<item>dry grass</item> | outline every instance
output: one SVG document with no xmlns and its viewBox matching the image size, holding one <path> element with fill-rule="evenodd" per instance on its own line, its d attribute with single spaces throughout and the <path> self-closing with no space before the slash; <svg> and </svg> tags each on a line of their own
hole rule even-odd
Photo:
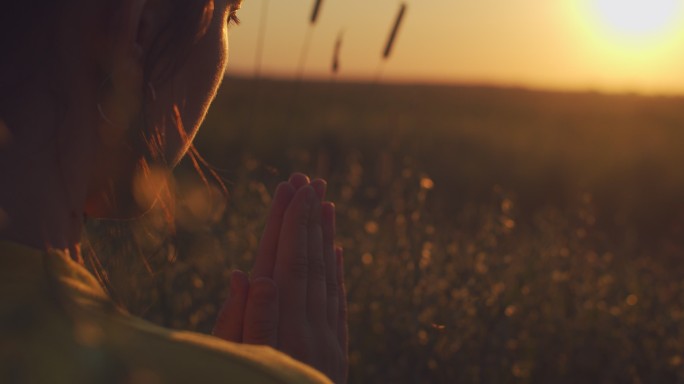
<svg viewBox="0 0 684 384">
<path fill-rule="evenodd" d="M 684 182 L 681 177 L 682 100 L 587 94 L 555 94 L 471 87 L 451 88 L 305 84 L 301 91 L 301 110 L 288 110 L 289 83 L 263 82 L 256 119 L 247 129 L 250 81 L 228 80 L 199 139 L 198 146 L 231 183 L 227 205 L 216 190 L 207 189 L 182 167 L 176 174 L 179 189 L 176 235 L 167 236 L 163 218 L 153 215 L 123 229 L 107 223 L 93 223 L 91 238 L 106 239 L 99 248 L 114 285 L 132 311 L 163 325 L 207 332 L 210 328 L 218 305 L 227 293 L 229 272 L 235 267 L 249 269 L 270 199 L 269 192 L 294 169 L 327 178 L 339 211 L 339 240 L 346 249 L 350 308 L 352 382 L 431 383 L 469 382 L 474 383 L 527 382 L 541 383 L 684 382 L 684 288 L 681 258 L 684 247 Z"/>
<path fill-rule="evenodd" d="M 405 15 L 407 6 L 406 7 L 406 3 L 402 3 L 398 14 L 396 18 L 392 28 L 383 54 L 383 58 L 387 59 L 390 57 L 392 50 L 397 38 L 398 33 Z"/>
</svg>

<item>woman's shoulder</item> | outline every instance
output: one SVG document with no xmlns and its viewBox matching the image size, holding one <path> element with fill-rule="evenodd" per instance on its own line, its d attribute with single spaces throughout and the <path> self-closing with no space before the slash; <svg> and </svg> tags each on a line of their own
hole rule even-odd
<svg viewBox="0 0 684 384">
<path fill-rule="evenodd" d="M 160 382 L 202 382 L 206 383 L 224 382 L 218 378 L 229 378 L 238 382 L 279 383 L 328 383 L 327 378 L 316 370 L 289 357 L 269 347 L 238 344 L 224 341 L 214 337 L 190 332 L 174 331 L 159 327 L 136 318 L 124 319 L 119 318 L 116 325 L 112 326 L 113 333 L 111 343 L 115 349 L 126 350 L 124 354 L 132 366 L 137 361 L 142 361 L 160 368 L 161 372 L 157 371 L 166 378 Z M 178 364 L 171 368 L 168 364 Z"/>
<path fill-rule="evenodd" d="M 0 300 L 0 335 L 8 348 L 0 356 L 0 382 L 10 382 L 16 378 L 29 382 L 73 383 L 90 382 L 115 383 L 181 383 L 196 382 L 209 383 L 230 382 L 251 383 L 327 383 L 325 376 L 313 369 L 271 348 L 230 343 L 207 335 L 171 330 L 157 326 L 116 309 L 90 273 L 63 253 L 56 252 L 47 253 L 0 241 Z"/>
</svg>

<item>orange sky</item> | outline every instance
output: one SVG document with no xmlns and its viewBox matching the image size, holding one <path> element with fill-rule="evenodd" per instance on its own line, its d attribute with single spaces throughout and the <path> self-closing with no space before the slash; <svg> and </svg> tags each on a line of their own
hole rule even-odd
<svg viewBox="0 0 684 384">
<path fill-rule="evenodd" d="M 484 0 L 470 1 L 448 0 L 407 0 L 409 8 L 393 55 L 382 70 L 383 81 L 435 82 L 468 82 L 562 89 L 588 89 L 611 92 L 667 93 L 684 94 L 684 0 Z M 373 79 L 378 71 L 381 53 L 400 2 L 396 0 L 324 0 L 319 20 L 313 32 L 304 76 L 328 78 L 333 47 L 337 34 L 344 29 L 340 79 Z M 263 4 L 268 4 L 263 64 L 263 74 L 267 76 L 294 77 L 307 30 L 313 0 L 245 0 L 240 15 L 243 25 L 231 29 L 231 56 L 228 74 L 254 74 L 255 50 Z"/>
</svg>

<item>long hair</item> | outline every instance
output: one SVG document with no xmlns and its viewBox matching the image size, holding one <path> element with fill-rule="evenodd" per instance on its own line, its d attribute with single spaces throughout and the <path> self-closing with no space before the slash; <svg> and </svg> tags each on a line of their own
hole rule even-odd
<svg viewBox="0 0 684 384">
<path fill-rule="evenodd" d="M 41 69 L 41 65 L 56 58 L 58 46 L 54 31 L 59 23 L 61 16 L 93 0 L 10 0 L 0 6 L 0 94 L 0 119 L 9 107 L 9 102 Z M 188 58 L 186 54 L 205 32 L 212 19 L 214 0 L 189 1 L 185 0 L 166 0 L 169 7 L 169 16 L 168 21 L 154 38 L 150 49 L 146 53 L 143 84 L 162 84 L 170 79 Z M 107 276 L 106 270 L 92 251 L 84 248 L 84 265 L 90 269 L 113 298 L 118 301 Z M 150 137 L 164 128 L 155 126 L 145 127 L 144 132 L 135 132 L 137 144 L 143 147 L 144 151 L 152 161 L 165 151 L 161 148 L 152 146 Z M 120 4 L 120 0 L 103 0 L 96 5 L 102 8 L 103 12 L 116 12 Z M 52 88 L 59 89 L 59 73 L 52 73 L 49 78 L 56 84 L 49 84 Z M 167 112 L 176 120 L 170 124 L 177 123 L 180 119 L 177 109 L 173 108 Z M 59 101 L 59 94 L 53 96 Z M 197 155 L 192 148 L 192 155 Z"/>
</svg>

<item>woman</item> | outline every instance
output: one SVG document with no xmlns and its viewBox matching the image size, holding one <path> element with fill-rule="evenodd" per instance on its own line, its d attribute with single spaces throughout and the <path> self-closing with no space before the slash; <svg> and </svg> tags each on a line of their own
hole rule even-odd
<svg viewBox="0 0 684 384">
<path fill-rule="evenodd" d="M 278 187 L 251 276 L 234 272 L 230 295 L 221 312 L 212 337 L 161 329 L 122 312 L 111 301 L 93 278 L 81 265 L 80 240 L 84 217 L 128 218 L 143 214 L 152 204 L 134 193 L 136 185 L 154 168 L 172 168 L 187 150 L 221 82 L 227 60 L 227 23 L 235 21 L 241 0 L 38 0 L 6 2 L 0 8 L 0 264 L 0 382 L 100 383 L 251 382 L 306 382 L 347 381 L 346 316 L 340 252 L 334 249 L 334 205 L 323 201 L 326 182 L 295 175 Z"/>
</svg>

